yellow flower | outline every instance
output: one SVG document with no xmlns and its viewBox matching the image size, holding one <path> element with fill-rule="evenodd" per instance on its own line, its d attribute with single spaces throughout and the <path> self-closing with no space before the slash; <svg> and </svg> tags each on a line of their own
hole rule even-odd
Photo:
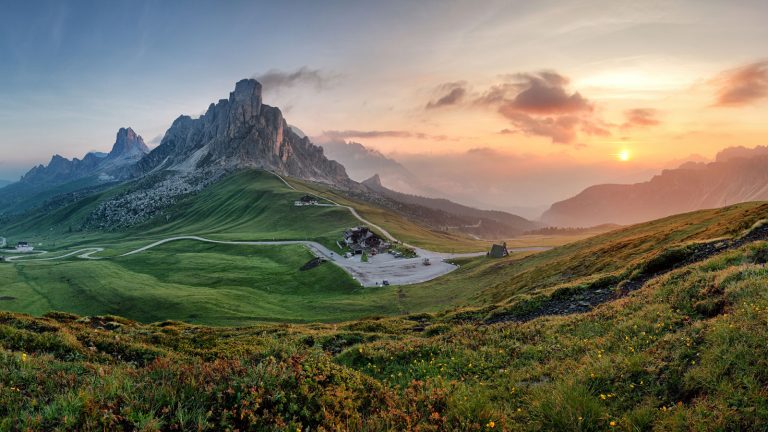
<svg viewBox="0 0 768 432">
<path fill-rule="evenodd" d="M 615 427 L 616 426 L 616 422 L 614 421 L 612 421 L 608 424 L 612 427 Z"/>
<path fill-rule="evenodd" d="M 495 423 L 494 421 L 490 421 L 487 423 L 487 427 L 488 427 L 492 429 L 495 427 Z"/>
<path fill-rule="evenodd" d="M 26 362 L 28 358 L 27 359 L 27 355 L 26 353 L 22 353 L 21 356 L 21 360 L 24 362 Z"/>
<path fill-rule="evenodd" d="M 600 394 L 600 398 L 603 400 L 605 400 L 607 398 L 605 394 Z"/>
</svg>

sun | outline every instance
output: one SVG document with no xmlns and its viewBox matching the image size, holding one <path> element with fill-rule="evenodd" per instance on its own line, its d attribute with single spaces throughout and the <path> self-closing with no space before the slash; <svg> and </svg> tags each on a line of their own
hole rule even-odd
<svg viewBox="0 0 768 432">
<path fill-rule="evenodd" d="M 623 162 L 629 161 L 631 157 L 631 152 L 627 149 L 622 149 L 616 154 L 614 155 L 618 158 L 617 159 Z"/>
</svg>

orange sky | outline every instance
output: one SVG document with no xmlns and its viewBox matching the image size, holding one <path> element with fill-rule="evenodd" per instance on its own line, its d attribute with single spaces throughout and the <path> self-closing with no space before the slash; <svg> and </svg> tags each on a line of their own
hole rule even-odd
<svg viewBox="0 0 768 432">
<path fill-rule="evenodd" d="M 264 102 L 280 107 L 289 121 L 319 142 L 330 139 L 353 140 L 401 159 L 445 161 L 446 168 L 475 149 L 475 165 L 487 166 L 476 159 L 483 154 L 496 172 L 525 171 L 521 161 L 546 170 L 554 185 L 538 198 L 510 196 L 508 202 L 552 202 L 599 181 L 635 181 L 694 154 L 710 158 L 722 147 L 768 145 L 768 2 L 757 0 L 726 2 L 713 0 L 645 1 L 597 0 L 582 1 L 460 0 L 418 2 L 395 0 L 388 2 L 311 2 L 263 6 L 234 2 L 223 5 L 191 4 L 182 11 L 168 3 L 140 2 L 140 6 L 100 4 L 86 10 L 64 2 L 52 2 L 44 14 L 18 4 L 9 11 L 9 31 L 0 34 L 0 53 L 9 60 L 0 65 L 0 129 L 0 178 L 16 178 L 34 164 L 47 162 L 54 153 L 77 158 L 92 150 L 108 151 L 118 128 L 131 126 L 153 147 L 179 114 L 200 115 L 213 102 L 228 95 L 237 80 L 254 76 L 264 84 Z M 594 174 L 573 179 L 573 166 Z M 628 161 L 616 159 L 623 150 L 629 153 Z"/>
</svg>

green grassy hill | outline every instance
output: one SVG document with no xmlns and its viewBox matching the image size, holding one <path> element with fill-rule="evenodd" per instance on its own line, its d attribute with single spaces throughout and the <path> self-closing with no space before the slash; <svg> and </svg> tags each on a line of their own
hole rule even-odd
<svg viewBox="0 0 768 432">
<path fill-rule="evenodd" d="M 299 268 L 313 257 L 299 246 L 239 246 L 200 244 L 190 241 L 167 244 L 140 254 L 124 257 L 118 255 L 172 236 L 195 235 L 217 240 L 316 240 L 334 250 L 344 228 L 361 224 L 347 209 L 338 207 L 294 207 L 293 202 L 305 193 L 293 190 L 271 173 L 253 170 L 238 172 L 179 202 L 157 218 L 134 228 L 112 232 L 78 229 L 90 213 L 102 202 L 121 193 L 128 185 L 89 196 L 55 211 L 36 213 L 1 229 L 11 242 L 25 240 L 55 256 L 86 247 L 105 247 L 98 255 L 112 259 L 99 261 L 82 260 L 74 257 L 58 261 L 31 262 L 0 265 L 0 296 L 4 296 L 0 309 L 35 314 L 58 310 L 87 315 L 114 313 L 142 322 L 172 319 L 210 325 L 243 325 L 265 320 L 280 321 L 338 321 L 375 315 L 390 315 L 455 305 L 457 299 L 450 297 L 436 301 L 422 292 L 406 295 L 398 288 L 361 289 L 344 271 L 330 264 L 307 272 L 298 272 Z M 444 234 L 433 232 L 395 217 L 405 227 L 432 243 L 441 241 Z M 457 237 L 449 236 L 447 241 L 457 241 Z"/>
<path fill-rule="evenodd" d="M 96 194 L 50 212 L 40 212 L 17 219 L 1 229 L 5 237 L 12 241 L 23 239 L 37 244 L 42 243 L 42 248 L 49 250 L 86 245 L 103 244 L 117 252 L 131 248 L 135 242 L 161 239 L 176 235 L 199 235 L 221 240 L 281 240 L 312 239 L 327 244 L 333 244 L 345 227 L 360 224 L 346 209 L 326 207 L 294 207 L 293 202 L 303 194 L 290 189 L 279 179 L 273 175 L 262 171 L 251 170 L 234 173 L 200 192 L 183 199 L 154 219 L 135 227 L 115 232 L 106 232 L 98 230 L 79 230 L 86 218 L 100 203 L 113 197 L 131 186 L 125 185 Z"/>
<path fill-rule="evenodd" d="M 335 324 L 266 324 L 243 328 L 207 328 L 169 321 L 146 325 L 111 316 L 85 318 L 56 312 L 41 318 L 15 314 L 0 314 L 0 428 L 27 430 L 409 430 L 512 430 L 594 431 L 605 430 L 765 430 L 768 426 L 768 352 L 765 341 L 768 337 L 767 242 L 750 240 L 738 248 L 725 250 L 652 279 L 620 299 L 602 304 L 590 312 L 490 324 L 462 311 L 359 320 Z M 684 235 L 673 229 L 657 235 L 687 241 L 726 234 L 750 208 L 742 206 L 723 217 Z M 647 267 L 658 260 L 645 251 L 646 236 L 623 243 L 624 255 Z M 651 226 L 668 226 L 669 221 L 644 226 L 648 235 Z"/>
</svg>

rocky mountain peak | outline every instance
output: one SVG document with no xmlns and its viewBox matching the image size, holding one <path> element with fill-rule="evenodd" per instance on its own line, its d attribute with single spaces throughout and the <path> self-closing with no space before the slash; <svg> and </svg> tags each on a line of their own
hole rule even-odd
<svg viewBox="0 0 768 432">
<path fill-rule="evenodd" d="M 133 156 L 147 154 L 149 150 L 141 136 L 135 133 L 132 128 L 128 127 L 129 128 L 120 128 L 117 133 L 115 142 L 108 156 L 111 158 L 117 158 Z"/>
<path fill-rule="evenodd" d="M 366 185 L 371 187 L 378 188 L 382 187 L 381 179 L 379 175 L 380 174 L 374 174 L 373 176 L 363 181 L 362 184 Z"/>
<path fill-rule="evenodd" d="M 262 85 L 254 79 L 245 79 L 236 83 L 228 98 L 209 105 L 206 113 L 198 118 L 183 116 L 176 119 L 164 136 L 161 144 L 142 160 L 137 167 L 139 175 L 158 170 L 167 170 L 185 173 L 207 170 L 221 170 L 241 168 L 260 168 L 296 177 L 341 185 L 350 183 L 343 166 L 326 158 L 321 147 L 312 144 L 308 138 L 299 136 L 288 125 L 279 109 L 262 103 Z"/>
</svg>

